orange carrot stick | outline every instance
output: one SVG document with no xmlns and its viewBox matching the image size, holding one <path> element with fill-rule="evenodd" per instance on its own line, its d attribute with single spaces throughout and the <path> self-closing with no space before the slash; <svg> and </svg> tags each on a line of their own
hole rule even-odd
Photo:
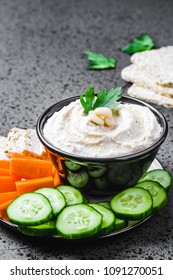
<svg viewBox="0 0 173 280">
<path fill-rule="evenodd" d="M 0 168 L 2 168 L 9 169 L 10 167 L 10 160 L 0 160 Z"/>
<path fill-rule="evenodd" d="M 16 197 L 20 195 L 19 194 L 17 191 L 12 191 L 14 192 L 8 192 L 0 193 L 0 204 L 1 204 L 9 200 L 16 198 Z"/>
<path fill-rule="evenodd" d="M 60 177 L 57 171 L 54 173 L 54 178 L 53 176 L 54 180 L 54 185 L 55 187 L 61 184 L 61 182 Z"/>
<path fill-rule="evenodd" d="M 50 177 L 39 178 L 33 179 L 28 180 L 16 181 L 16 188 L 19 193 L 19 194 L 23 194 L 23 193 L 35 191 L 36 189 L 44 187 L 54 187 L 54 182 L 53 177 L 50 176 Z"/>
<path fill-rule="evenodd" d="M 52 174 L 53 178 L 56 172 L 56 169 L 52 163 Z"/>
<path fill-rule="evenodd" d="M 9 176 L 0 176 L 0 193 L 4 192 L 8 192 L 15 191 L 16 189 L 15 180 L 16 178 Z"/>
<path fill-rule="evenodd" d="M 6 210 L 9 205 L 13 200 L 8 200 L 10 201 L 7 201 L 2 204 L 0 204 L 0 217 L 3 218 L 7 218 L 7 215 Z"/>
<path fill-rule="evenodd" d="M 33 159 L 33 157 L 27 156 L 24 155 L 20 153 L 15 152 L 11 154 L 10 159 L 13 158 L 22 158 L 29 159 Z"/>
<path fill-rule="evenodd" d="M 9 169 L 1 168 L 0 169 L 0 176 L 10 176 L 10 170 Z"/>
<path fill-rule="evenodd" d="M 52 165 L 50 161 L 41 160 L 35 159 L 17 158 L 12 158 L 10 161 L 10 173 L 13 177 L 14 176 L 22 178 L 31 179 L 37 178 L 48 177 L 52 175 Z"/>
</svg>

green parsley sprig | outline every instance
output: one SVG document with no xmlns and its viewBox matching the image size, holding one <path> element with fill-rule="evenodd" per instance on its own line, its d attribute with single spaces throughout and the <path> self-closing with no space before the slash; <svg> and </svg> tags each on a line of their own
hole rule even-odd
<svg viewBox="0 0 173 280">
<path fill-rule="evenodd" d="M 87 51 L 83 54 L 87 56 L 89 62 L 88 69 L 93 70 L 99 70 L 115 68 L 116 66 L 116 60 L 113 58 L 109 58 L 101 54 Z"/>
<path fill-rule="evenodd" d="M 80 96 L 80 101 L 82 106 L 83 106 L 85 114 L 88 115 L 89 111 L 93 110 L 99 107 L 106 107 L 112 110 L 116 108 L 120 103 L 121 102 L 117 102 L 121 97 L 121 87 L 113 88 L 108 91 L 108 94 L 104 88 L 101 92 L 96 93 L 98 94 L 96 96 L 94 92 L 94 87 L 91 87 L 84 93 Z"/>
<path fill-rule="evenodd" d="M 131 44 L 126 45 L 126 46 L 121 49 L 124 53 L 125 52 L 129 54 L 133 54 L 137 52 L 144 51 L 152 49 L 155 45 L 153 41 L 149 35 L 147 34 L 142 34 L 141 36 L 135 39 L 133 39 L 131 40 Z"/>
</svg>

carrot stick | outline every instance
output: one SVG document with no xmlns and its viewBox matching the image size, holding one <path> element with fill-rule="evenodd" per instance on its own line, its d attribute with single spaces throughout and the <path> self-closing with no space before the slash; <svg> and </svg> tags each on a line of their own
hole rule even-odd
<svg viewBox="0 0 173 280">
<path fill-rule="evenodd" d="M 4 192 L 8 192 L 15 191 L 16 189 L 15 182 L 16 178 L 9 176 L 0 176 L 0 193 Z"/>
<path fill-rule="evenodd" d="M 9 200 L 16 198 L 16 197 L 20 195 L 19 194 L 17 191 L 12 191 L 14 192 L 8 192 L 0 193 L 0 204 L 1 204 Z"/>
<path fill-rule="evenodd" d="M 33 159 L 33 157 L 27 156 L 24 155 L 20 153 L 15 152 L 11 154 L 10 159 L 13 158 L 22 158 L 29 159 Z"/>
<path fill-rule="evenodd" d="M 55 187 L 61 184 L 60 177 L 57 171 L 54 173 L 54 178 L 53 176 L 54 180 L 54 185 Z"/>
<path fill-rule="evenodd" d="M 0 176 L 10 176 L 10 170 L 9 169 L 1 168 L 0 169 Z"/>
<path fill-rule="evenodd" d="M 28 156 L 31 157 L 35 159 L 44 160 L 49 160 L 49 158 L 47 152 L 44 152 L 40 155 L 37 154 L 33 152 L 31 152 L 27 150 L 23 150 L 22 153 L 24 156 Z"/>
<path fill-rule="evenodd" d="M 20 181 L 16 181 L 16 188 L 19 193 L 19 194 L 23 194 L 23 193 L 35 191 L 36 189 L 44 187 L 54 187 L 54 182 L 53 177 L 50 176 L 50 177 L 39 178 L 27 180 Z"/>
<path fill-rule="evenodd" d="M 3 218 L 7 218 L 7 215 L 6 210 L 9 205 L 13 200 L 10 200 L 5 202 L 1 204 L 0 205 L 0 217 Z"/>
<path fill-rule="evenodd" d="M 10 173 L 13 177 L 14 176 L 22 178 L 31 179 L 37 178 L 48 177 L 52 175 L 52 165 L 50 161 L 41 160 L 35 159 L 17 158 L 12 158 L 10 161 Z"/>
<path fill-rule="evenodd" d="M 0 168 L 2 168 L 9 169 L 10 167 L 10 160 L 0 160 Z"/>
<path fill-rule="evenodd" d="M 56 169 L 52 163 L 52 174 L 53 178 L 56 172 Z"/>
</svg>

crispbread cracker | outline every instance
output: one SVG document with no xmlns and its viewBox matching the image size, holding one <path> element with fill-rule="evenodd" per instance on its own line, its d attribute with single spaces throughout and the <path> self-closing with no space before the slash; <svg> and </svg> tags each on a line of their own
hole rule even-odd
<svg viewBox="0 0 173 280">
<path fill-rule="evenodd" d="M 147 89 L 146 89 L 135 84 L 133 84 L 128 90 L 127 92 L 130 96 L 143 100 L 147 102 L 153 103 L 159 105 L 161 105 L 165 107 L 173 107 L 173 98 L 171 98 L 164 96 L 158 94 L 151 90 Z"/>
<path fill-rule="evenodd" d="M 136 53 L 131 56 L 131 62 L 144 71 L 145 71 L 152 77 L 156 84 L 166 87 L 173 87 L 173 46 L 166 46 L 168 47 L 163 47 L 159 49 L 157 49 Z"/>
<path fill-rule="evenodd" d="M 15 152 L 23 154 L 29 156 L 31 156 L 42 159 L 47 159 L 48 157 L 47 153 L 45 149 L 41 143 L 38 138 L 35 130 L 33 129 L 26 129 L 14 128 L 9 131 L 7 138 L 7 142 L 5 146 L 5 153 L 9 156 L 13 153 Z"/>
<path fill-rule="evenodd" d="M 33 129 L 27 129 L 25 133 L 25 139 L 26 139 L 24 148 L 22 153 L 25 155 L 36 157 L 36 158 L 47 159 L 48 157 L 47 153 L 44 147 L 39 140 L 36 131 Z"/>
<path fill-rule="evenodd" d="M 121 73 L 121 75 L 122 79 L 129 82 L 134 83 L 147 89 L 150 89 L 158 93 L 159 94 L 167 96 L 173 98 L 173 88 L 169 88 L 160 86 L 155 83 L 151 76 L 147 75 L 147 73 L 138 68 L 136 65 L 132 64 L 123 69 Z"/>
<path fill-rule="evenodd" d="M 9 160 L 9 157 L 8 156 L 4 151 L 7 141 L 7 137 L 1 136 L 0 137 L 0 160 Z"/>
<path fill-rule="evenodd" d="M 15 152 L 22 153 L 24 145 L 24 135 L 26 130 L 17 128 L 14 128 L 10 130 L 7 137 L 7 142 L 5 148 L 5 153 L 10 156 L 11 153 Z"/>
</svg>

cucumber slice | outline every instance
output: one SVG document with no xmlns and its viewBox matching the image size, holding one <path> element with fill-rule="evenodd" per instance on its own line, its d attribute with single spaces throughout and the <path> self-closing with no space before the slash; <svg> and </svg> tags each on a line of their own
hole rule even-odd
<svg viewBox="0 0 173 280">
<path fill-rule="evenodd" d="M 89 198 L 84 195 L 83 196 L 83 203 L 85 204 L 89 204 L 90 202 Z"/>
<path fill-rule="evenodd" d="M 104 234 L 106 234 L 110 232 L 114 229 L 115 217 L 113 212 L 107 208 L 101 205 L 97 204 L 92 203 L 94 204 L 89 204 L 89 206 L 93 207 L 93 208 L 99 212 L 100 212 L 103 217 L 102 218 L 102 227 L 99 233 Z"/>
<path fill-rule="evenodd" d="M 115 214 L 115 216 L 121 219 L 130 220 L 134 220 L 143 219 L 152 214 L 153 206 L 153 201 L 151 196 L 149 192 L 145 189 L 132 187 L 122 191 L 113 197 L 110 203 L 111 207 L 111 208 Z"/>
<path fill-rule="evenodd" d="M 110 204 L 110 202 L 108 201 L 101 201 L 99 202 L 98 203 L 98 204 L 107 208 L 107 209 L 111 209 Z"/>
<path fill-rule="evenodd" d="M 37 190 L 36 189 L 35 193 L 39 193 L 45 196 L 49 201 L 52 207 L 54 216 L 55 215 L 59 215 L 58 214 L 66 205 L 66 201 L 64 196 L 59 190 L 52 188 L 41 188 Z"/>
<path fill-rule="evenodd" d="M 36 226 L 18 226 L 19 231 L 26 235 L 31 236 L 46 236 L 56 234 L 56 221 L 49 221 L 49 222 Z"/>
<path fill-rule="evenodd" d="M 129 165 L 125 166 L 123 165 L 120 169 L 119 165 L 117 166 L 111 167 L 108 172 L 108 179 L 112 185 L 113 184 L 114 186 L 118 186 L 120 187 L 126 185 L 130 180 L 132 176 L 132 167 Z"/>
<path fill-rule="evenodd" d="M 94 181 L 97 188 L 97 189 L 102 190 L 104 190 L 109 189 L 111 184 L 109 183 L 107 178 L 104 174 L 103 176 L 99 178 L 95 178 Z"/>
<path fill-rule="evenodd" d="M 67 207 L 63 209 L 61 213 L 58 216 L 56 224 L 57 232 L 63 236 L 64 237 L 68 239 L 82 238 L 92 236 L 100 231 L 100 230 L 102 226 L 102 215 L 97 211 L 93 208 L 87 205 L 83 204 L 79 204 L 77 205 L 67 206 Z"/>
<path fill-rule="evenodd" d="M 128 225 L 128 221 L 126 220 L 120 219 L 116 217 L 115 216 L 114 229 L 115 230 L 119 230 L 126 227 Z M 111 209 L 110 202 L 108 201 L 101 201 L 103 202 L 99 202 L 98 204 L 103 206 L 107 208 L 107 209 Z"/>
<path fill-rule="evenodd" d="M 132 227 L 137 224 L 141 222 L 143 219 L 139 219 L 141 220 L 130 220 L 126 221 L 128 222 L 128 227 Z"/>
<path fill-rule="evenodd" d="M 102 176 L 103 176 L 107 169 L 106 167 L 100 167 L 94 168 L 95 167 L 88 169 L 88 172 L 90 176 L 94 178 L 98 178 Z"/>
<path fill-rule="evenodd" d="M 71 161 L 66 161 L 68 160 L 64 161 L 65 166 L 70 170 L 72 171 L 76 171 L 80 169 L 82 167 L 80 165 L 75 163 Z"/>
<path fill-rule="evenodd" d="M 7 214 L 10 221 L 11 222 L 18 225 L 29 225 L 27 226 L 38 225 L 44 223 L 48 221 L 52 218 L 53 214 L 53 211 L 49 201 L 46 197 L 41 194 L 37 193 L 26 193 L 21 195 L 12 201 L 10 205 L 7 208 Z"/>
<path fill-rule="evenodd" d="M 73 173 L 75 172 L 68 171 L 67 178 L 68 182 L 74 187 L 78 188 L 82 188 L 86 186 L 89 180 L 89 176 L 87 172 L 85 170 L 81 170 L 83 171 Z"/>
<path fill-rule="evenodd" d="M 115 216 L 114 230 L 119 230 L 124 228 L 128 225 L 128 221 L 126 220 L 120 219 L 116 217 Z"/>
<path fill-rule="evenodd" d="M 83 196 L 81 192 L 77 189 L 71 186 L 65 185 L 61 185 L 56 188 L 64 195 L 66 202 L 66 204 L 67 206 L 72 205 L 79 204 L 83 203 Z"/>
<path fill-rule="evenodd" d="M 151 195 L 153 200 L 153 209 L 154 211 L 158 211 L 165 207 L 167 203 L 167 195 L 165 190 L 158 182 L 154 181 L 143 181 L 145 182 L 141 182 L 135 185 L 134 187 L 138 187 L 143 188 L 150 192 Z"/>
<path fill-rule="evenodd" d="M 164 187 L 167 192 L 169 188 L 170 187 L 172 182 L 172 178 L 168 171 L 167 170 L 157 169 L 155 170 L 148 171 L 146 174 L 145 172 L 144 176 L 138 181 L 140 182 L 149 180 L 151 181 L 155 181 L 159 183 Z"/>
</svg>

